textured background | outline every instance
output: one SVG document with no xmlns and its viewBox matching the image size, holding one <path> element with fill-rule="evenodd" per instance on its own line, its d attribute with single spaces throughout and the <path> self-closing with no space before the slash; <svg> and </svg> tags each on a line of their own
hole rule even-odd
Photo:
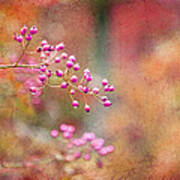
<svg viewBox="0 0 180 180">
<path fill-rule="evenodd" d="M 32 98 L 24 87 L 21 72 L 0 70 L 0 161 L 22 161 L 27 158 L 35 157 L 45 157 L 59 151 L 61 146 L 49 137 L 49 131 L 63 122 L 69 122 L 77 126 L 80 134 L 85 130 L 92 130 L 98 135 L 105 138 L 107 142 L 115 146 L 116 151 L 103 159 L 104 169 L 98 169 L 95 165 L 94 160 L 88 163 L 80 160 L 62 167 L 58 164 L 52 163 L 42 169 L 55 179 L 92 180 L 118 180 L 122 179 L 139 180 L 151 179 L 160 180 L 180 180 L 180 174 L 180 58 L 180 0 L 174 0 L 47 0 L 0 0 L 0 63 L 12 62 L 20 54 L 20 48 L 12 39 L 12 34 L 25 24 L 29 26 L 36 24 L 40 31 L 31 45 L 30 49 L 37 44 L 41 37 L 46 39 L 51 43 L 66 42 L 67 52 L 75 54 L 84 67 L 90 67 L 96 75 L 96 79 L 106 77 L 116 86 L 116 91 L 111 97 L 114 105 L 108 109 L 102 107 L 97 102 L 93 102 L 93 109 L 88 115 L 81 110 L 72 109 L 70 100 L 59 90 L 47 89 L 40 98 Z M 35 169 L 17 169 L 5 172 L 0 172 L 0 180 L 39 179 L 47 179 Z M 79 174 L 70 176 L 61 172 L 63 168 L 79 168 Z M 36 61 L 34 58 L 29 61 Z"/>
</svg>

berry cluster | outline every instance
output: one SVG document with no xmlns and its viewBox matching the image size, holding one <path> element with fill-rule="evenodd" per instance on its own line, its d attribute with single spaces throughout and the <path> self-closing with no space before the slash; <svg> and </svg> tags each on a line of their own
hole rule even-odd
<svg viewBox="0 0 180 180">
<path fill-rule="evenodd" d="M 79 64 L 75 56 L 67 54 L 64 50 L 64 43 L 62 42 L 56 45 L 49 44 L 46 40 L 42 40 L 40 46 L 36 49 L 36 53 L 38 53 L 40 58 L 40 62 L 38 68 L 40 72 L 38 76 L 38 80 L 41 84 L 41 87 L 31 86 L 29 89 L 32 95 L 36 95 L 46 86 L 54 88 L 60 88 L 66 90 L 70 97 L 72 101 L 72 106 L 75 108 L 79 107 L 79 101 L 77 96 L 79 92 L 83 98 L 84 104 L 84 110 L 89 113 L 90 110 L 90 106 L 87 102 L 87 96 L 93 96 L 101 103 L 106 107 L 111 106 L 111 102 L 106 95 L 106 93 L 114 91 L 114 86 L 109 84 L 107 79 L 103 79 L 99 87 L 92 87 L 92 83 L 93 77 L 89 69 L 81 69 Z M 28 30 L 27 26 L 24 26 L 21 30 L 21 35 L 14 35 L 14 39 L 19 42 L 24 42 L 24 38 L 28 41 L 25 46 L 26 48 L 32 38 L 32 35 L 36 34 L 38 30 L 35 25 Z"/>
<path fill-rule="evenodd" d="M 110 145 L 106 146 L 104 146 L 105 142 L 104 139 L 100 138 L 97 138 L 95 134 L 92 132 L 86 132 L 79 138 L 74 138 L 73 136 L 75 132 L 75 127 L 71 125 L 63 124 L 62 123 L 59 127 L 59 130 L 54 129 L 50 131 L 51 137 L 56 138 L 61 137 L 64 139 L 66 139 L 66 160 L 69 161 L 73 161 L 78 159 L 82 157 L 85 161 L 87 161 L 91 159 L 91 154 L 94 152 L 99 155 L 101 156 L 105 156 L 113 152 L 114 150 L 114 146 Z"/>
</svg>

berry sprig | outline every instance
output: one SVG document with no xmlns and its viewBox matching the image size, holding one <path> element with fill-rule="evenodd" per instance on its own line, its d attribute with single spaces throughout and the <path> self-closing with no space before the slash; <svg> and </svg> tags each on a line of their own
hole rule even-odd
<svg viewBox="0 0 180 180">
<path fill-rule="evenodd" d="M 82 136 L 79 138 L 75 138 L 73 137 L 76 129 L 75 128 L 74 126 L 66 124 L 61 124 L 58 130 L 56 129 L 51 130 L 50 135 L 54 138 L 61 138 L 61 143 L 62 141 L 63 143 L 62 139 L 66 140 L 64 142 L 65 144 L 62 146 L 65 147 L 65 153 L 66 151 L 65 159 L 70 162 L 73 161 L 74 161 L 80 158 L 85 159 L 83 160 L 88 161 L 92 158 L 92 154 L 95 154 L 99 156 L 105 156 L 113 152 L 114 152 L 114 147 L 115 146 L 111 145 L 104 146 L 105 142 L 106 141 L 102 138 L 98 138 L 93 132 L 84 132 Z M 99 168 L 99 158 L 98 156 L 97 165 Z"/>
<path fill-rule="evenodd" d="M 9 68 L 20 67 L 28 68 L 35 69 L 33 68 L 39 69 L 40 73 L 37 78 L 41 85 L 37 87 L 32 85 L 29 89 L 32 95 L 38 94 L 44 87 L 59 88 L 65 90 L 69 95 L 72 101 L 72 105 L 74 108 L 78 108 L 80 104 L 80 99 L 79 101 L 78 94 L 83 97 L 84 110 L 89 113 L 91 108 L 87 100 L 89 96 L 95 97 L 100 103 L 104 105 L 104 107 L 108 107 L 112 105 L 112 102 L 107 98 L 106 94 L 114 91 L 114 86 L 108 83 L 108 79 L 103 79 L 99 85 L 99 87 L 93 87 L 92 83 L 93 77 L 89 69 L 88 68 L 82 69 L 77 59 L 74 55 L 70 55 L 64 51 L 65 47 L 64 43 L 62 42 L 58 44 L 54 45 L 47 42 L 47 40 L 42 40 L 40 46 L 38 46 L 35 52 L 39 55 L 40 63 L 34 65 L 20 64 L 19 63 L 25 53 L 27 53 L 27 49 L 33 37 L 38 31 L 37 27 L 33 26 L 29 29 L 26 25 L 20 29 L 20 34 L 14 34 L 14 40 L 21 44 L 22 44 L 23 50 L 22 54 L 14 65 L 0 66 L 0 69 L 3 69 L 9 66 Z"/>
</svg>

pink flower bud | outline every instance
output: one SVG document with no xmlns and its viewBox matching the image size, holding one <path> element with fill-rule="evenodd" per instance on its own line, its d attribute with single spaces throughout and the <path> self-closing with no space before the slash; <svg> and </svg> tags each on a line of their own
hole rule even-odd
<svg viewBox="0 0 180 180">
<path fill-rule="evenodd" d="M 29 89 L 31 93 L 36 93 L 37 92 L 37 88 L 35 87 L 30 87 Z"/>
<path fill-rule="evenodd" d="M 19 34 L 16 38 L 16 39 L 20 44 L 23 40 L 23 37 L 20 35 Z"/>
<path fill-rule="evenodd" d="M 75 109 L 76 108 L 79 106 L 79 102 L 77 100 L 73 100 L 72 105 Z"/>
<path fill-rule="evenodd" d="M 69 56 L 69 60 L 73 62 L 73 64 L 76 60 L 76 57 L 74 55 L 70 55 L 72 56 Z"/>
<path fill-rule="evenodd" d="M 90 106 L 86 104 L 84 108 L 84 109 L 86 112 L 90 112 Z"/>
<path fill-rule="evenodd" d="M 98 160 L 97 160 L 96 164 L 98 168 L 102 168 L 103 166 L 103 165 L 102 161 Z"/>
<path fill-rule="evenodd" d="M 62 77 L 64 73 L 62 73 L 64 72 L 60 70 L 56 70 L 56 76 L 61 77 Z"/>
<path fill-rule="evenodd" d="M 104 103 L 107 99 L 108 100 L 107 96 L 101 96 L 101 99 Z"/>
<path fill-rule="evenodd" d="M 74 65 L 73 68 L 76 72 L 77 71 L 80 69 L 80 65 L 78 63 Z"/>
<path fill-rule="evenodd" d="M 60 63 L 61 60 L 59 56 L 55 57 L 55 63 Z"/>
<path fill-rule="evenodd" d="M 84 153 L 83 158 L 85 161 L 89 161 L 91 158 L 90 154 L 85 154 Z"/>
<path fill-rule="evenodd" d="M 98 94 L 99 92 L 99 88 L 96 88 L 96 87 L 92 89 L 92 91 L 94 94 Z"/>
<path fill-rule="evenodd" d="M 33 38 L 32 37 L 31 34 L 27 34 L 26 36 L 26 40 L 29 41 Z"/>
<path fill-rule="evenodd" d="M 104 103 L 104 106 L 107 107 L 111 106 L 112 104 L 112 102 L 108 100 L 107 99 Z"/>
<path fill-rule="evenodd" d="M 72 68 L 73 66 L 73 62 L 68 60 L 66 64 L 67 69 L 68 68 Z"/>
<path fill-rule="evenodd" d="M 97 150 L 101 149 L 104 144 L 104 139 L 100 138 L 96 139 L 95 138 L 92 142 L 91 140 L 91 146 L 96 150 Z"/>
<path fill-rule="evenodd" d="M 86 79 L 88 82 L 92 81 L 92 76 L 90 75 L 89 74 L 86 78 Z"/>
<path fill-rule="evenodd" d="M 64 49 L 64 43 L 59 43 L 61 44 L 56 45 L 56 50 L 59 51 L 63 49 Z"/>
<path fill-rule="evenodd" d="M 67 129 L 68 132 L 74 133 L 75 131 L 75 127 L 71 125 L 69 125 Z"/>
<path fill-rule="evenodd" d="M 50 48 L 50 45 L 49 44 L 44 45 L 42 49 L 43 51 L 49 51 Z M 47 52 L 46 52 L 47 53 Z M 48 53 L 49 53 L 49 52 Z"/>
<path fill-rule="evenodd" d="M 80 151 L 76 151 L 74 154 L 75 159 L 79 159 L 81 156 L 81 152 Z"/>
<path fill-rule="evenodd" d="M 104 87 L 104 91 L 107 92 L 109 91 L 109 85 L 107 85 Z"/>
<path fill-rule="evenodd" d="M 99 155 L 104 156 L 108 154 L 107 150 L 104 146 L 103 148 L 99 149 L 98 152 Z"/>
<path fill-rule="evenodd" d="M 89 89 L 86 85 L 84 88 L 83 86 L 83 91 L 84 93 L 88 93 L 89 91 Z"/>
<path fill-rule="evenodd" d="M 89 133 L 85 132 L 82 137 L 82 139 L 84 139 L 88 141 L 91 141 L 95 139 L 95 134 L 92 132 Z"/>
<path fill-rule="evenodd" d="M 66 88 L 68 87 L 68 83 L 66 82 L 62 82 L 61 84 L 61 88 L 65 89 Z"/>
<path fill-rule="evenodd" d="M 59 136 L 59 134 L 58 130 L 51 130 L 50 135 L 51 133 L 51 137 L 55 138 Z"/>
<path fill-rule="evenodd" d="M 108 84 L 108 80 L 107 79 L 103 79 L 102 81 L 102 85 L 105 86 Z"/>
<path fill-rule="evenodd" d="M 114 152 L 114 146 L 110 145 L 105 147 L 107 148 L 106 149 L 108 153 L 110 153 Z"/>
<path fill-rule="evenodd" d="M 74 74 L 71 78 L 71 82 L 74 83 L 76 83 L 78 81 L 78 77 L 75 75 Z"/>
<path fill-rule="evenodd" d="M 52 71 L 50 70 L 48 70 L 46 74 L 48 78 L 52 76 Z"/>
</svg>

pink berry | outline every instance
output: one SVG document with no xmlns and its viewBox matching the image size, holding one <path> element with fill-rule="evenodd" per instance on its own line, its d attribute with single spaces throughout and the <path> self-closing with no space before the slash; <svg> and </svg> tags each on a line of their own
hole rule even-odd
<svg viewBox="0 0 180 180">
<path fill-rule="evenodd" d="M 92 89 L 92 91 L 94 94 L 98 94 L 99 92 L 99 88 L 96 88 L 96 87 Z"/>
<path fill-rule="evenodd" d="M 47 44 L 43 46 L 42 50 L 45 51 L 46 51 L 46 54 L 49 49 L 50 49 L 50 45 L 48 44 Z M 48 53 L 49 53 L 49 52 L 48 51 Z"/>
<path fill-rule="evenodd" d="M 46 72 L 47 68 L 45 65 L 41 65 L 40 68 L 41 72 Z"/>
<path fill-rule="evenodd" d="M 23 40 L 23 37 L 20 35 L 19 34 L 16 38 L 16 39 L 20 44 Z"/>
<path fill-rule="evenodd" d="M 64 133 L 63 131 L 63 137 L 67 139 L 68 139 L 72 138 L 73 134 L 70 132 L 65 131 Z"/>
<path fill-rule="evenodd" d="M 62 131 L 63 132 L 68 130 L 68 125 L 64 124 L 61 124 L 59 127 L 60 131 Z"/>
<path fill-rule="evenodd" d="M 92 142 L 91 140 L 91 146 L 96 150 L 97 150 L 101 149 L 104 144 L 104 139 L 100 138 L 96 139 L 95 138 Z"/>
<path fill-rule="evenodd" d="M 86 78 L 86 79 L 88 82 L 92 81 L 92 76 L 90 75 L 89 74 Z"/>
<path fill-rule="evenodd" d="M 37 92 L 37 88 L 35 87 L 30 87 L 29 89 L 31 93 L 36 93 Z"/>
<path fill-rule="evenodd" d="M 108 100 L 107 96 L 101 96 L 101 99 L 104 103 L 107 99 Z"/>
<path fill-rule="evenodd" d="M 24 36 L 28 29 L 27 26 L 23 25 L 25 26 L 21 28 L 21 31 L 20 29 L 21 35 L 23 35 Z"/>
<path fill-rule="evenodd" d="M 39 74 L 39 80 L 43 82 L 44 81 L 46 80 L 46 75 L 45 74 L 41 74 L 40 76 Z"/>
<path fill-rule="evenodd" d="M 75 90 L 73 89 L 71 89 L 70 92 L 71 95 L 74 95 L 75 94 Z"/>
<path fill-rule="evenodd" d="M 83 158 L 85 161 L 89 161 L 91 158 L 90 154 L 85 154 L 84 153 Z"/>
<path fill-rule="evenodd" d="M 104 91 L 107 92 L 109 91 L 109 85 L 107 85 L 104 87 Z"/>
<path fill-rule="evenodd" d="M 90 106 L 86 104 L 84 108 L 84 109 L 86 112 L 90 112 Z"/>
<path fill-rule="evenodd" d="M 76 57 L 74 55 L 70 55 L 72 56 L 69 56 L 69 60 L 73 62 L 73 64 L 76 60 Z"/>
<path fill-rule="evenodd" d="M 36 26 L 32 26 L 30 29 L 30 33 L 31 35 L 36 34 L 38 30 Z"/>
<path fill-rule="evenodd" d="M 64 73 L 62 73 L 64 72 L 60 70 L 56 70 L 56 76 L 61 77 L 62 77 Z"/>
<path fill-rule="evenodd" d="M 104 103 L 104 106 L 107 107 L 111 106 L 112 104 L 112 102 L 108 100 L 107 99 Z"/>
<path fill-rule="evenodd" d="M 89 89 L 86 85 L 84 88 L 83 86 L 83 91 L 84 93 L 88 93 L 89 91 Z"/>
<path fill-rule="evenodd" d="M 108 84 L 108 80 L 107 79 L 103 79 L 102 81 L 102 85 L 105 86 Z"/>
<path fill-rule="evenodd" d="M 61 55 L 62 60 L 63 59 L 67 59 L 68 55 L 67 53 L 63 52 Z"/>
<path fill-rule="evenodd" d="M 82 85 L 78 85 L 78 89 L 82 91 L 83 91 L 83 86 Z"/>
<path fill-rule="evenodd" d="M 55 138 L 59 136 L 59 134 L 58 130 L 51 130 L 50 135 L 51 133 L 51 137 Z"/>
<path fill-rule="evenodd" d="M 110 145 L 105 147 L 107 148 L 106 149 L 108 153 L 110 153 L 114 152 L 114 146 Z"/>
<path fill-rule="evenodd" d="M 98 160 L 97 160 L 96 164 L 98 168 L 102 168 L 103 166 L 103 165 L 102 161 Z"/>
<path fill-rule="evenodd" d="M 66 64 L 67 69 L 68 68 L 72 68 L 73 66 L 73 62 L 68 60 Z"/>
<path fill-rule="evenodd" d="M 80 65 L 78 63 L 74 65 L 73 68 L 76 72 L 77 71 L 80 69 Z"/>
<path fill-rule="evenodd" d="M 42 40 L 41 45 L 43 46 L 48 44 L 49 43 L 45 40 Z"/>
<path fill-rule="evenodd" d="M 48 70 L 46 74 L 48 78 L 52 76 L 52 71 L 50 70 Z"/>
<path fill-rule="evenodd" d="M 112 92 L 115 90 L 113 85 L 112 84 L 109 88 L 109 91 Z"/>
<path fill-rule="evenodd" d="M 76 83 L 78 81 L 78 77 L 75 75 L 74 74 L 71 78 L 71 82 L 74 83 Z"/>
<path fill-rule="evenodd" d="M 64 43 L 59 43 L 61 44 L 56 45 L 56 50 L 59 51 L 63 49 L 64 49 Z"/>
<path fill-rule="evenodd" d="M 26 40 L 29 41 L 33 38 L 32 37 L 31 34 L 27 34 L 26 36 Z"/>
<path fill-rule="evenodd" d="M 61 84 L 61 88 L 65 89 L 66 88 L 68 87 L 68 83 L 66 82 L 62 82 Z"/>
<path fill-rule="evenodd" d="M 89 133 L 85 132 L 82 137 L 82 139 L 84 139 L 88 141 L 91 141 L 95 139 L 95 134 L 92 132 Z"/>
<path fill-rule="evenodd" d="M 42 60 L 46 58 L 46 55 L 42 52 L 40 56 L 40 60 L 41 58 Z"/>
<path fill-rule="evenodd" d="M 55 57 L 55 63 L 60 63 L 61 60 L 59 56 Z"/>
<path fill-rule="evenodd" d="M 90 70 L 87 68 L 85 69 L 84 70 L 85 75 L 86 74 L 90 74 Z"/>
<path fill-rule="evenodd" d="M 104 156 L 108 154 L 107 149 L 105 147 L 101 148 L 99 151 L 98 149 L 98 154 L 102 156 Z"/>
<path fill-rule="evenodd" d="M 15 40 L 17 40 L 17 37 L 16 33 L 14 33 L 13 38 Z"/>
<path fill-rule="evenodd" d="M 76 108 L 79 106 L 79 102 L 77 100 L 73 100 L 72 105 L 75 109 Z"/>
</svg>

